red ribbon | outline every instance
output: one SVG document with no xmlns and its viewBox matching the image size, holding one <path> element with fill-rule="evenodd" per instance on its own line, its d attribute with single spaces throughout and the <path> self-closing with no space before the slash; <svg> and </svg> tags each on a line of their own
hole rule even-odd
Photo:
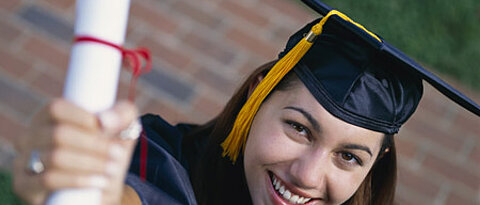
<svg viewBox="0 0 480 205">
<path fill-rule="evenodd" d="M 129 62 L 132 73 L 132 77 L 129 88 L 129 92 L 128 96 L 129 100 L 134 101 L 135 96 L 135 92 L 136 82 L 139 76 L 151 70 L 152 66 L 150 52 L 147 48 L 128 49 L 110 42 L 99 39 L 94 37 L 86 36 L 78 36 L 74 38 L 74 43 L 83 42 L 91 42 L 98 43 L 109 46 L 116 49 L 120 51 L 123 59 Z M 147 137 L 144 131 L 142 131 L 140 139 L 140 151 L 141 149 L 140 158 L 140 178 L 144 181 L 146 180 L 147 158 L 147 154 L 148 146 Z M 145 64 L 142 67 L 142 59 Z"/>
<path fill-rule="evenodd" d="M 131 82 L 129 88 L 129 92 L 128 96 L 129 100 L 133 101 L 135 97 L 135 92 L 136 82 L 139 76 L 145 73 L 150 71 L 152 67 L 150 52 L 147 48 L 127 49 L 123 47 L 110 42 L 99 39 L 94 37 L 86 36 L 78 36 L 74 38 L 74 43 L 83 42 L 92 42 L 101 44 L 109 46 L 116 49 L 120 51 L 122 55 L 122 59 L 123 59 L 129 62 L 129 67 L 132 72 L 132 77 Z"/>
<path fill-rule="evenodd" d="M 139 174 L 140 178 L 142 181 L 146 181 L 147 167 L 148 146 L 148 142 L 146 132 L 145 134 L 145 130 L 143 130 L 140 136 L 140 159 Z"/>
</svg>

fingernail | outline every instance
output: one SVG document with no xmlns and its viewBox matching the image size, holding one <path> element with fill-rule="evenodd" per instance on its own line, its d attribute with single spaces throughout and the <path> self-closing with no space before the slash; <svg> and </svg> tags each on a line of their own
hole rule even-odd
<svg viewBox="0 0 480 205">
<path fill-rule="evenodd" d="M 120 134 L 120 138 L 123 139 L 128 140 L 132 140 L 137 139 L 140 135 L 143 128 L 139 120 L 138 119 L 131 122 L 127 129 L 123 130 Z"/>
<path fill-rule="evenodd" d="M 107 186 L 108 182 L 107 178 L 103 176 L 92 176 L 88 178 L 88 182 L 90 186 L 99 188 L 103 188 Z"/>
<path fill-rule="evenodd" d="M 118 165 L 117 164 L 117 163 L 112 162 L 108 162 L 106 166 L 106 173 L 110 176 L 116 176 L 120 171 L 120 169 Z"/>
<path fill-rule="evenodd" d="M 110 110 L 106 110 L 108 111 L 101 112 L 98 116 L 101 123 L 102 127 L 109 129 L 113 129 L 117 127 L 118 127 L 119 124 L 118 115 L 114 112 Z"/>
<path fill-rule="evenodd" d="M 109 151 L 110 157 L 115 160 L 117 160 L 121 159 L 124 152 L 124 150 L 122 146 L 118 144 L 114 144 L 110 147 Z"/>
</svg>

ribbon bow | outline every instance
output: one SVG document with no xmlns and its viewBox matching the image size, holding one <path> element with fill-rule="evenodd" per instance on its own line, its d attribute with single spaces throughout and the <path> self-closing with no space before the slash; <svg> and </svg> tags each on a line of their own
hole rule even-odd
<svg viewBox="0 0 480 205">
<path fill-rule="evenodd" d="M 132 73 L 132 77 L 129 88 L 129 92 L 128 96 L 129 100 L 133 101 L 135 97 L 135 92 L 136 82 L 139 76 L 150 71 L 152 67 L 150 52 L 147 48 L 140 47 L 135 49 L 127 49 L 121 46 L 104 40 L 89 36 L 78 36 L 74 38 L 74 43 L 83 42 L 93 42 L 98 43 L 109 46 L 116 49 L 120 51 L 122 55 L 122 59 L 129 62 L 129 67 Z"/>
</svg>

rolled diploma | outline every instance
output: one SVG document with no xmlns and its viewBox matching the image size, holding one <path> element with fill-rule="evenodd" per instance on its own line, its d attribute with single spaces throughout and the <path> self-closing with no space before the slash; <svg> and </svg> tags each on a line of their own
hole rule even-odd
<svg viewBox="0 0 480 205">
<path fill-rule="evenodd" d="M 80 42 L 74 44 L 71 51 L 71 56 L 64 89 L 64 98 L 91 112 L 97 113 L 109 108 L 114 104 L 122 60 L 122 56 L 120 51 L 114 48 L 101 44 L 93 42 Z M 127 24 L 130 0 L 76 0 L 76 13 L 75 36 L 89 36 L 104 40 L 121 46 L 124 42 Z M 79 204 L 83 205 L 87 204 L 91 205 L 100 204 L 101 196 L 100 190 L 96 189 L 68 189 L 55 192 L 51 196 L 47 201 L 47 205 L 62 205 L 66 204 L 70 205 Z"/>
</svg>

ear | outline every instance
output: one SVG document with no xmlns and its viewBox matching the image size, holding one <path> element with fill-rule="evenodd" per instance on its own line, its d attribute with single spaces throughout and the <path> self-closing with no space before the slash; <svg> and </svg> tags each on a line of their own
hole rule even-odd
<svg viewBox="0 0 480 205">
<path fill-rule="evenodd" d="M 248 96 L 249 98 L 251 95 L 258 85 L 264 78 L 265 77 L 261 74 L 260 74 L 256 77 L 255 81 L 254 81 L 249 85 Z"/>
</svg>

